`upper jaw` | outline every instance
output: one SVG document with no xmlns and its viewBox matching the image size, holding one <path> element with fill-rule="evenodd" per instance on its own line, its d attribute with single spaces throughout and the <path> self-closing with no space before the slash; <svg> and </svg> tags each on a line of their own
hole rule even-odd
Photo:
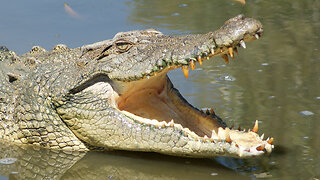
<svg viewBox="0 0 320 180">
<path fill-rule="evenodd" d="M 245 42 L 251 41 L 259 38 L 262 34 L 263 29 L 260 22 L 251 18 L 246 18 L 242 15 L 239 15 L 226 21 L 222 27 L 214 32 L 210 32 L 206 34 L 200 34 L 174 37 L 165 35 L 155 30 L 147 30 L 118 33 L 113 39 L 82 47 L 83 55 L 98 61 L 97 65 L 101 72 L 107 73 L 109 78 L 113 80 L 126 81 L 132 81 L 141 79 L 155 75 L 161 71 L 174 69 L 183 66 L 185 70 L 190 65 L 192 69 L 197 61 L 201 65 L 202 61 L 208 59 L 213 56 L 222 56 L 228 63 L 228 54 L 232 59 L 238 46 L 246 47 Z M 109 52 L 111 53 L 103 56 L 103 52 L 108 48 L 112 49 L 119 41 L 129 42 L 131 48 L 124 52 L 117 52 L 113 54 L 114 50 Z"/>
<path fill-rule="evenodd" d="M 241 14 L 226 21 L 223 26 L 214 32 L 210 32 L 206 34 L 191 35 L 176 37 L 167 36 L 160 34 L 158 38 L 161 40 L 155 40 L 154 44 L 160 42 L 159 47 L 158 49 L 156 44 L 153 48 L 156 52 L 151 54 L 150 65 L 143 70 L 140 75 L 135 74 L 134 80 L 143 78 L 155 75 L 162 71 L 168 71 L 176 68 L 181 67 L 187 79 L 189 66 L 193 70 L 197 62 L 201 65 L 203 61 L 215 56 L 221 56 L 228 64 L 229 56 L 234 59 L 234 51 L 237 52 L 237 47 L 246 48 L 245 42 L 253 41 L 261 37 L 263 32 L 262 24 L 257 20 L 250 18 L 246 18 Z M 165 49 L 160 49 L 164 46 L 161 42 L 166 42 Z M 137 66 L 141 66 L 138 62 Z M 126 76 L 125 80 L 128 80 Z"/>
<path fill-rule="evenodd" d="M 263 33 L 263 28 L 260 22 L 251 18 L 246 18 L 241 14 L 226 21 L 223 26 L 214 32 L 210 32 L 206 34 L 198 35 L 191 35 L 179 37 L 174 37 L 174 38 L 161 35 L 163 39 L 172 38 L 173 40 L 167 47 L 163 54 L 160 58 L 156 56 L 154 57 L 158 58 L 151 67 L 153 68 L 147 68 L 145 72 L 139 78 L 137 75 L 135 80 L 155 75 L 162 71 L 168 71 L 176 68 L 181 67 L 187 79 L 188 76 L 189 65 L 193 71 L 197 62 L 201 65 L 203 61 L 215 56 L 221 56 L 227 64 L 229 61 L 229 55 L 233 60 L 234 56 L 234 52 L 238 53 L 237 47 L 247 48 L 245 42 L 253 41 L 260 38 Z"/>
</svg>

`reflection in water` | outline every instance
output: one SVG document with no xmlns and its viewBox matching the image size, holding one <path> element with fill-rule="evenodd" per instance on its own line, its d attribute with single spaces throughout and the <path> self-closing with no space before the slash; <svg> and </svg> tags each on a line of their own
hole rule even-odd
<svg viewBox="0 0 320 180">
<path fill-rule="evenodd" d="M 211 178 L 230 179 L 242 174 L 244 178 L 266 177 L 271 176 L 278 179 L 307 179 L 320 178 L 320 138 L 320 121 L 320 84 L 320 52 L 319 48 L 320 20 L 320 0 L 314 0 L 276 0 L 260 1 L 256 0 L 248 1 L 244 6 L 233 0 L 160 0 L 135 0 L 126 2 L 132 14 L 127 14 L 129 24 L 141 27 L 158 28 L 168 34 L 205 33 L 217 29 L 227 19 L 241 13 L 249 17 L 254 17 L 260 20 L 264 26 L 265 33 L 259 41 L 248 43 L 246 50 L 240 49 L 236 59 L 226 66 L 221 58 L 215 58 L 205 62 L 202 66 L 197 65 L 186 80 L 180 69 L 174 71 L 169 74 L 174 84 L 192 104 L 201 108 L 214 106 L 215 111 L 230 124 L 241 125 L 241 127 L 252 127 L 256 118 L 261 122 L 261 133 L 266 132 L 265 136 L 274 136 L 276 145 L 275 152 L 269 157 L 265 157 L 261 159 L 245 160 L 218 158 L 218 162 L 230 168 L 226 168 L 212 160 L 185 159 L 146 153 L 109 153 L 67 154 L 60 151 L 15 147 L 6 147 L 4 143 L 0 145 L 0 159 L 4 159 L 8 164 L 1 163 L 0 168 L 0 176 L 16 179 L 43 177 L 50 179 L 158 179 L 207 179 Z M 74 39 L 82 40 L 93 34 L 97 34 L 102 37 L 96 39 L 101 40 L 114 35 L 114 30 L 133 30 L 118 28 L 125 26 L 126 22 L 120 22 L 124 11 L 113 12 L 106 4 L 112 7 L 122 7 L 124 2 L 118 0 L 119 6 L 111 6 L 116 1 L 95 1 L 93 5 L 82 1 L 88 22 L 82 22 L 72 29 L 73 33 L 63 36 L 64 40 L 70 38 L 72 34 L 78 34 Z M 29 34 L 33 29 L 29 30 L 21 26 L 12 26 L 15 31 L 22 29 L 24 34 Z M 35 30 L 37 39 L 31 42 L 36 42 L 43 37 L 48 37 L 47 33 L 42 36 Z M 48 11 L 46 20 L 58 15 Z M 51 2 L 63 10 L 63 3 Z M 51 25 L 48 30 L 41 26 L 42 33 L 54 29 Z M 307 111 L 314 114 L 308 116 L 300 114 Z M 4 22 L 11 22 L 10 16 L 1 15 L 7 18 Z M 20 13 L 30 8 L 23 8 L 14 12 Z M 16 159 L 12 165 L 7 157 Z M 65 21 L 55 20 L 58 26 Z M 98 2 L 106 6 L 96 8 Z M 96 28 L 82 28 L 82 24 Z M 57 42 L 56 38 L 45 41 Z M 112 12 L 115 16 L 103 12 Z M 109 21 L 115 17 L 117 21 Z M 39 6 L 44 4 L 35 2 Z M 16 37 L 10 37 L 11 41 Z M 40 10 L 46 9 L 41 6 Z M 17 45 L 21 44 L 19 39 Z M 67 25 L 63 24 L 62 29 Z"/>
<path fill-rule="evenodd" d="M 10 162 L 8 163 L 0 163 L 0 176 L 7 177 L 10 179 L 94 179 L 172 179 L 207 179 L 217 175 L 228 179 L 237 175 L 236 173 L 223 167 L 212 160 L 192 159 L 188 159 L 175 157 L 171 157 L 152 153 L 114 152 L 91 152 L 87 153 L 71 152 L 67 152 L 47 149 L 43 149 L 27 146 L 9 145 L 0 141 L 0 162 Z M 248 179 L 244 176 L 240 176 L 239 179 Z M 12 162 L 10 159 L 16 159 Z M 231 159 L 230 163 L 235 160 Z"/>
</svg>

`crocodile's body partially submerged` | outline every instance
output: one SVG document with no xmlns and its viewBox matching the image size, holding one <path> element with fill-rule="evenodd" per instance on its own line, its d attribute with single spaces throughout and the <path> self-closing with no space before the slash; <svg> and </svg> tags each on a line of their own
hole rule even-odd
<svg viewBox="0 0 320 180">
<path fill-rule="evenodd" d="M 261 155 L 272 150 L 272 140 L 267 141 L 257 135 L 257 125 L 253 131 L 247 132 L 229 129 L 214 113 L 204 113 L 193 107 L 183 99 L 179 92 L 173 86 L 166 74 L 170 70 L 181 67 L 187 77 L 189 65 L 194 68 L 194 63 L 199 62 L 212 56 L 222 56 L 226 59 L 228 53 L 233 58 L 233 52 L 240 43 L 244 47 L 244 41 L 254 40 L 262 34 L 262 25 L 257 21 L 240 15 L 227 21 L 224 26 L 217 31 L 202 35 L 191 35 L 178 37 L 166 36 L 155 30 L 134 31 L 117 34 L 113 39 L 74 49 L 69 49 L 61 45 L 55 47 L 52 51 L 48 52 L 39 47 L 35 47 L 27 54 L 20 56 L 3 48 L 0 53 L 0 138 L 12 142 L 37 145 L 45 147 L 69 150 L 87 150 L 93 148 L 101 148 L 140 151 L 150 151 L 181 156 L 201 157 L 222 156 L 245 157 Z"/>
</svg>

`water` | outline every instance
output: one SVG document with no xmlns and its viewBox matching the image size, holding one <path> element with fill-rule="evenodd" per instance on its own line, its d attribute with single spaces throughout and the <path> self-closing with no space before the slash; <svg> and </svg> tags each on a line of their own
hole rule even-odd
<svg viewBox="0 0 320 180">
<path fill-rule="evenodd" d="M 65 154 L 61 156 L 71 160 L 57 165 L 55 169 L 48 169 L 43 162 L 33 161 L 34 157 L 46 159 L 57 157 L 57 152 L 27 148 L 23 150 L 8 146 L 7 151 L 0 151 L 0 159 L 13 158 L 18 159 L 11 165 L 0 165 L 0 179 L 23 177 L 26 163 L 31 165 L 26 177 L 34 177 L 37 171 L 46 170 L 46 176 L 58 179 L 187 179 L 254 179 L 264 177 L 275 179 L 320 179 L 320 121 L 320 53 L 319 49 L 320 19 L 320 0 L 270 0 L 266 1 L 248 0 L 244 6 L 234 0 L 187 0 L 162 0 L 116 1 L 108 0 L 86 1 L 49 1 L 32 0 L 27 2 L 21 1 L 1 2 L 0 11 L 0 43 L 21 54 L 31 49 L 32 45 L 40 45 L 48 49 L 59 43 L 66 44 L 70 47 L 76 47 L 93 42 L 111 38 L 117 32 L 137 29 L 156 28 L 167 34 L 178 35 L 192 33 L 203 33 L 214 30 L 222 25 L 224 21 L 240 13 L 259 19 L 264 26 L 264 35 L 260 40 L 247 44 L 247 49 L 241 49 L 235 60 L 226 66 L 222 58 L 214 58 L 193 70 L 186 81 L 180 68 L 169 73 L 172 81 L 189 102 L 200 108 L 214 108 L 216 112 L 231 125 L 251 128 L 256 119 L 260 120 L 259 132 L 275 138 L 275 151 L 268 157 L 250 160 L 241 160 L 229 158 L 203 159 L 189 159 L 166 156 L 150 153 L 131 153 L 127 152 L 107 153 L 91 152 L 84 155 L 75 155 Z M 68 4 L 79 16 L 72 16 L 66 13 L 64 3 Z"/>
</svg>

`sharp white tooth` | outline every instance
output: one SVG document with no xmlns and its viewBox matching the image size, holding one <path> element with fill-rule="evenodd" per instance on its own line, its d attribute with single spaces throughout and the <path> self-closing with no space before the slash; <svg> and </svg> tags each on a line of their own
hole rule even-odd
<svg viewBox="0 0 320 180">
<path fill-rule="evenodd" d="M 246 48 L 246 46 L 244 41 L 242 40 L 241 39 L 240 44 L 245 50 Z"/>
<path fill-rule="evenodd" d="M 264 134 L 262 134 L 260 138 L 261 138 L 262 141 L 264 137 Z"/>
<path fill-rule="evenodd" d="M 163 121 L 159 123 L 159 125 L 162 129 L 163 128 L 166 126 L 166 122 L 164 121 Z"/>
<path fill-rule="evenodd" d="M 214 55 L 214 49 L 212 49 L 214 48 L 210 49 L 211 54 Z"/>
<path fill-rule="evenodd" d="M 259 35 L 257 34 L 255 34 L 255 38 L 258 39 L 259 39 Z"/>
<path fill-rule="evenodd" d="M 214 131 L 216 130 L 212 130 L 212 133 L 211 138 L 214 139 L 218 139 L 218 136 L 216 132 Z"/>
<path fill-rule="evenodd" d="M 223 128 L 219 127 L 218 130 L 218 137 L 221 139 L 225 139 L 226 137 L 226 132 Z"/>
<path fill-rule="evenodd" d="M 167 124 L 171 127 L 175 126 L 174 125 L 174 123 L 173 119 Z"/>
</svg>

